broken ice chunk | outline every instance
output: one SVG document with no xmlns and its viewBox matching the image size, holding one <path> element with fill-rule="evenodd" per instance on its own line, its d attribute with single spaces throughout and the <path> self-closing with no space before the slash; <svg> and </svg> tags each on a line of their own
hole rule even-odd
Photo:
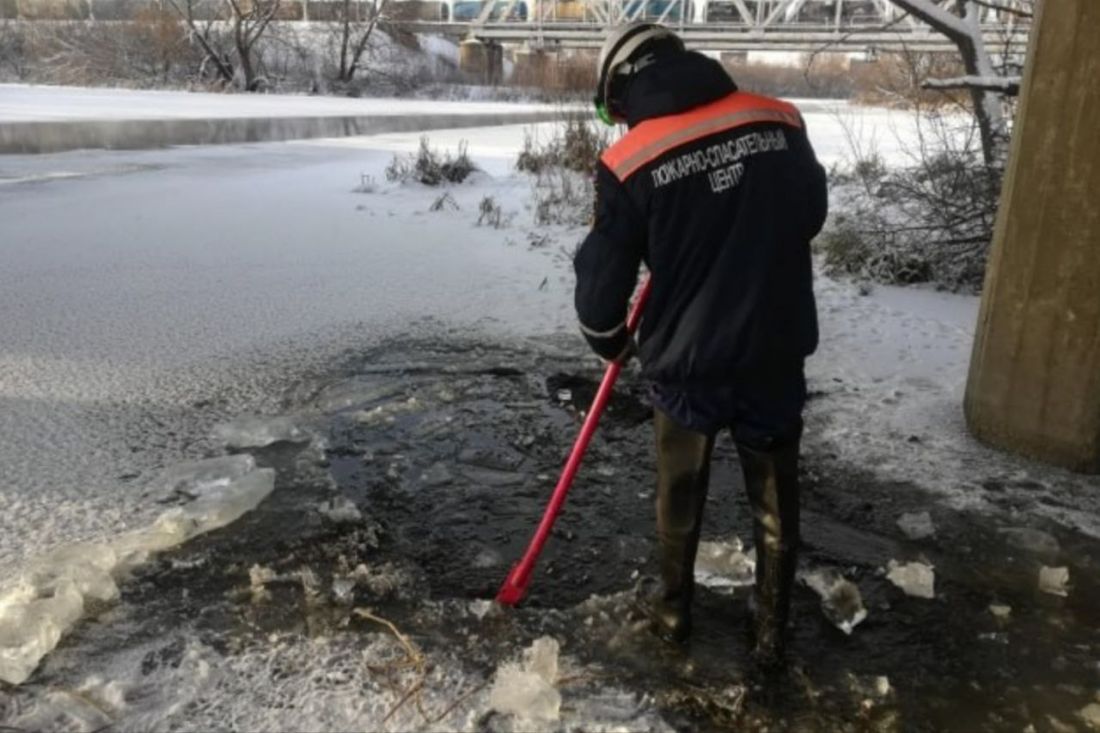
<svg viewBox="0 0 1100 733">
<path fill-rule="evenodd" d="M 226 485 L 204 494 L 194 502 L 162 513 L 154 523 L 154 528 L 170 535 L 178 535 L 181 542 L 203 533 L 225 526 L 256 507 L 274 488 L 275 471 L 271 469 L 258 469 Z"/>
<path fill-rule="evenodd" d="M 990 612 L 997 620 L 1007 620 L 1011 615 L 1012 610 L 1010 606 L 1002 604 L 992 604 L 988 607 Z"/>
<path fill-rule="evenodd" d="M 498 712 L 513 715 L 525 722 L 550 722 L 558 720 L 560 712 L 561 696 L 556 687 L 559 646 L 554 638 L 542 637 L 523 653 L 523 663 L 508 662 L 497 669 L 489 699 L 490 706 Z"/>
<path fill-rule="evenodd" d="M 363 519 L 363 515 L 355 503 L 343 496 L 338 496 L 328 500 L 324 501 L 319 505 L 318 510 L 324 517 L 336 524 L 351 524 L 358 523 Z"/>
<path fill-rule="evenodd" d="M 1083 708 L 1078 712 L 1078 716 L 1086 725 L 1091 730 L 1096 731 L 1100 731 L 1100 704 L 1094 703 L 1090 703 Z"/>
<path fill-rule="evenodd" d="M 484 619 L 493 609 L 494 605 L 493 601 L 482 599 L 477 599 L 469 602 L 469 610 L 479 621 Z"/>
<path fill-rule="evenodd" d="M 213 436 L 227 447 L 233 449 L 265 447 L 280 442 L 288 442 L 299 443 L 308 442 L 309 436 L 288 417 L 253 417 L 245 416 L 214 427 Z"/>
<path fill-rule="evenodd" d="M 834 570 L 826 568 L 819 568 L 801 575 L 802 582 L 820 596 L 823 613 L 830 622 L 844 633 L 850 635 L 856 626 L 867 617 L 867 611 L 863 604 L 860 592 L 857 586 Z"/>
<path fill-rule="evenodd" d="M 87 543 L 54 550 L 33 563 L 13 584 L 0 588 L 0 680 L 17 685 L 25 681 L 45 655 L 52 651 L 62 636 L 84 613 L 85 597 L 108 602 L 118 597 L 117 579 L 152 553 L 177 545 L 197 535 L 229 524 L 258 505 L 274 488 L 274 469 L 258 469 L 234 479 L 208 483 L 193 501 L 162 513 L 152 526 L 127 533 L 105 543 Z"/>
<path fill-rule="evenodd" d="M 1069 569 L 1066 567 L 1054 567 L 1042 566 L 1039 571 L 1039 578 L 1038 585 L 1041 592 L 1064 597 L 1068 595 Z"/>
<path fill-rule="evenodd" d="M 22 684 L 33 672 L 41 658 L 54 649 L 63 634 L 79 619 L 83 612 L 83 597 L 71 580 L 62 579 L 54 587 L 51 595 L 41 598 L 33 588 L 25 586 L 0 597 L 0 679 L 12 685 Z"/>
<path fill-rule="evenodd" d="M 895 560 L 891 560 L 888 566 L 887 579 L 909 596 L 930 599 L 935 598 L 934 585 L 935 576 L 933 567 L 921 562 L 899 563 Z"/>
<path fill-rule="evenodd" d="M 345 605 L 351 605 L 354 600 L 354 594 L 356 583 L 355 578 L 337 577 L 332 581 L 332 594 L 337 603 Z"/>
<path fill-rule="evenodd" d="M 919 540 L 927 538 L 935 534 L 935 528 L 929 512 L 926 511 L 917 513 L 906 513 L 901 515 L 897 521 L 898 526 L 909 540 Z"/>
<path fill-rule="evenodd" d="M 750 586 L 754 583 L 755 561 L 753 557 L 744 553 L 740 538 L 734 537 L 732 541 L 724 542 L 700 542 L 695 568 L 695 579 L 698 584 L 717 589 L 729 589 Z"/>
<path fill-rule="evenodd" d="M 156 485 L 157 492 L 167 496 L 179 494 L 188 499 L 194 499 L 209 488 L 224 485 L 250 472 L 255 469 L 255 459 L 250 455 L 241 454 L 187 462 L 174 465 L 166 469 L 157 480 Z"/>
</svg>

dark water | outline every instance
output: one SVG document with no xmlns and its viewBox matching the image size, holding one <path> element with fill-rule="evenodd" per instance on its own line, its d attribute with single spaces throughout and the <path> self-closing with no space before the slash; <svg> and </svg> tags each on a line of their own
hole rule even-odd
<svg viewBox="0 0 1100 733">
<path fill-rule="evenodd" d="M 288 412 L 328 403 L 329 411 L 319 424 L 326 446 L 322 454 L 304 445 L 280 444 L 256 453 L 259 461 L 279 469 L 275 494 L 235 525 L 162 557 L 123 589 L 123 601 L 145 608 L 150 636 L 185 620 L 196 625 L 213 646 L 260 644 L 271 631 L 322 634 L 347 619 L 350 605 L 369 606 L 387 618 L 401 618 L 422 649 L 469 647 L 469 663 L 487 673 L 539 635 L 552 634 L 565 652 L 596 670 L 603 682 L 651 696 L 667 720 L 683 730 L 892 730 L 933 731 L 1072 730 L 1083 725 L 1075 716 L 1100 686 L 1100 593 L 1096 572 L 1100 549 L 1096 542 L 1047 526 L 1061 546 L 1049 557 L 1011 547 L 998 528 L 1029 525 L 1028 516 L 978 516 L 940 507 L 913 485 L 878 482 L 815 451 L 810 434 L 804 468 L 804 567 L 834 567 L 859 585 L 870 616 L 848 637 L 827 622 L 816 594 L 801 586 L 795 595 L 791 669 L 777 678 L 764 678 L 748 663 L 748 610 L 744 593 L 726 594 L 703 588 L 699 593 L 694 641 L 683 649 L 658 643 L 640 627 L 634 590 L 654 574 L 652 434 L 643 386 L 625 376 L 603 421 L 522 608 L 492 611 L 475 629 L 469 616 L 420 613 L 426 597 L 448 604 L 491 598 L 532 533 L 600 375 L 595 365 L 572 354 L 476 345 L 454 347 L 398 342 L 358 357 L 337 376 L 298 386 L 285 397 Z M 718 445 L 703 538 L 750 537 L 749 519 L 732 445 Z M 887 561 L 919 558 L 936 566 L 936 600 L 907 597 L 883 577 Z M 320 580 L 314 592 L 294 580 L 268 583 L 272 603 L 252 603 L 248 568 L 263 565 L 284 578 L 308 565 Z M 332 481 L 364 514 L 361 521 L 339 523 L 302 507 L 334 496 Z M 938 533 L 928 540 L 909 542 L 894 523 L 901 512 L 931 510 Z M 1072 589 L 1067 599 L 1040 593 L 1035 584 L 1042 564 L 1070 566 Z M 329 580 L 361 564 L 370 575 L 344 598 Z M 1011 618 L 1001 622 L 988 611 L 991 602 L 1011 605 Z M 331 410 L 336 389 L 353 397 Z"/>
</svg>

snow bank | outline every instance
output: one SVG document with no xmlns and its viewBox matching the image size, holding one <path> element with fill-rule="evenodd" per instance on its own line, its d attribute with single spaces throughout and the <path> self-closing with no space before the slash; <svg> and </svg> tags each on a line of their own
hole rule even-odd
<svg viewBox="0 0 1100 733">
<path fill-rule="evenodd" d="M 225 526 L 255 507 L 273 491 L 275 472 L 271 469 L 257 469 L 250 456 L 191 463 L 169 469 L 160 483 L 192 498 L 190 502 L 162 513 L 150 526 L 101 542 L 88 542 L 61 547 L 33 561 L 23 574 L 0 590 L 0 680 L 18 686 L 33 673 L 41 659 L 56 647 L 61 638 L 84 614 L 90 604 L 115 601 L 120 593 L 116 582 L 153 553 L 174 547 L 200 534 Z"/>
</svg>

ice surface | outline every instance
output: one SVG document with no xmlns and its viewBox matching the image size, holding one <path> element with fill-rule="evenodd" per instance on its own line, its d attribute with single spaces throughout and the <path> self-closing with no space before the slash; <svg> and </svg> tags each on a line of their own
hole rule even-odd
<svg viewBox="0 0 1100 733">
<path fill-rule="evenodd" d="M 1057 557 L 1060 552 L 1060 545 L 1057 539 L 1049 533 L 1029 527 L 1000 528 L 999 533 L 1004 537 L 1009 545 L 1023 551 L 1049 560 Z"/>
<path fill-rule="evenodd" d="M 293 419 L 285 416 L 269 417 L 259 417 L 245 416 L 215 427 L 213 432 L 215 438 L 228 448 L 232 449 L 255 448 L 264 447 L 279 442 L 307 442 L 310 436 L 297 425 Z"/>
<path fill-rule="evenodd" d="M 755 562 L 753 554 L 743 553 L 743 546 L 739 538 L 726 542 L 714 542 L 708 541 L 700 542 L 695 567 L 695 581 L 708 587 L 729 589 L 750 586 L 754 584 Z"/>
<path fill-rule="evenodd" d="M 263 94 L 259 95 L 200 93 L 156 90 L 137 90 L 0 84 L 0 122 L 45 120 L 170 119 L 253 117 L 393 115 L 398 114 L 459 114 L 548 110 L 544 105 L 483 102 L 453 102 L 434 100 L 348 98 L 335 96 Z"/>
<path fill-rule="evenodd" d="M 497 670 L 490 693 L 489 704 L 496 712 L 516 716 L 520 721 L 520 725 L 551 722 L 558 720 L 561 706 L 561 696 L 555 685 L 557 680 L 559 645 L 557 641 L 549 636 L 536 639 L 531 647 L 524 651 L 522 663 L 510 662 L 504 664 Z"/>
<path fill-rule="evenodd" d="M 916 513 L 906 513 L 901 515 L 897 521 L 897 524 L 904 534 L 911 540 L 918 540 L 930 537 L 935 534 L 935 527 L 928 511 Z"/>
<path fill-rule="evenodd" d="M 802 582 L 817 593 L 820 597 L 822 610 L 828 620 L 846 634 L 850 635 L 858 624 L 868 616 L 858 587 L 831 568 L 817 568 L 801 575 Z"/>
<path fill-rule="evenodd" d="M 935 597 L 934 585 L 935 577 L 933 567 L 923 562 L 911 562 L 903 564 L 891 559 L 887 569 L 887 579 L 909 596 L 930 599 Z"/>
<path fill-rule="evenodd" d="M 1069 571 L 1068 567 L 1054 567 L 1042 566 L 1039 571 L 1038 587 L 1041 592 L 1064 597 L 1068 595 Z"/>
<path fill-rule="evenodd" d="M 87 601 L 109 602 L 118 598 L 117 580 L 151 554 L 179 544 L 197 535 L 229 524 L 260 503 L 274 488 L 274 470 L 257 469 L 234 478 L 217 478 L 210 472 L 203 473 L 202 489 L 190 503 L 166 511 L 148 528 L 127 533 L 108 541 L 76 544 L 58 548 L 31 562 L 22 575 L 0 591 L 0 680 L 17 685 L 27 680 L 43 657 L 55 648 L 61 637 L 85 612 Z M 195 475 L 191 469 L 181 469 L 177 475 Z M 239 464 L 224 464 L 232 474 Z"/>
</svg>

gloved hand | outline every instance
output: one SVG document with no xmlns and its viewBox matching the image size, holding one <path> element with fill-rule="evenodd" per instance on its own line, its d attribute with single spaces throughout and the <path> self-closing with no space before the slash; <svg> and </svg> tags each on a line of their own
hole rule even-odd
<svg viewBox="0 0 1100 733">
<path fill-rule="evenodd" d="M 636 340 L 632 334 L 627 339 L 623 348 L 615 358 L 610 360 L 604 359 L 605 363 L 612 363 L 617 362 L 624 366 L 636 355 L 638 350 Z"/>
</svg>

